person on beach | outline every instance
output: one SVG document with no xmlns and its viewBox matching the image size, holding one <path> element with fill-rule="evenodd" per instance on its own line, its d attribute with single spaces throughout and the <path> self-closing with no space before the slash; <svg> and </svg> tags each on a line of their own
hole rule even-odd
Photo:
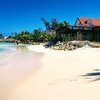
<svg viewBox="0 0 100 100">
<path fill-rule="evenodd" d="M 19 43 L 19 41 L 15 40 L 14 43 L 18 45 Z"/>
</svg>

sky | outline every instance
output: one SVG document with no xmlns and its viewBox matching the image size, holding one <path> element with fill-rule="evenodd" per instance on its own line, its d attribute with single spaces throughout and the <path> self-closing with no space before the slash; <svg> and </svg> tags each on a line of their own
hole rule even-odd
<svg viewBox="0 0 100 100">
<path fill-rule="evenodd" d="M 75 22 L 77 17 L 85 17 L 100 18 L 100 0 L 0 0 L 0 33 L 4 34 L 5 35 L 9 35 L 13 32 L 19 32 L 24 31 L 28 30 L 27 31 L 31 32 L 35 29 L 36 29 L 40 28 L 44 30 L 45 28 L 43 22 L 40 20 L 42 16 L 43 17 L 49 21 L 52 18 L 56 18 L 60 22 L 65 20 L 65 21 L 69 22 L 70 25 L 74 25 Z"/>
</svg>

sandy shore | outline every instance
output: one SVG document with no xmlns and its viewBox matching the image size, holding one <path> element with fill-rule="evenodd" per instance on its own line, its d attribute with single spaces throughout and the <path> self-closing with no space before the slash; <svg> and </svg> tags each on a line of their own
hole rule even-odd
<svg viewBox="0 0 100 100">
<path fill-rule="evenodd" d="M 7 53 L 4 56 L 4 53 L 1 57 L 0 55 L 0 100 L 6 100 L 10 97 L 8 96 L 12 96 L 13 92 L 14 91 L 21 85 L 34 73 L 39 69 L 41 64 L 40 61 L 39 61 L 42 55 L 38 53 L 35 53 L 29 50 L 25 49 L 22 47 L 16 47 L 12 52 L 12 50 Z"/>
<path fill-rule="evenodd" d="M 34 51 L 37 52 L 41 52 L 45 54 L 41 60 L 42 64 L 42 67 L 36 73 L 32 75 L 23 83 L 14 91 L 13 91 L 12 95 L 8 98 L 5 100 L 100 100 L 100 94 L 99 96 L 100 88 L 99 90 L 100 84 L 100 80 L 99 82 L 100 76 L 100 49 L 94 48 L 90 48 L 88 47 L 79 49 L 72 51 L 55 51 L 43 48 L 41 45 L 37 45 L 32 46 L 28 46 L 29 49 Z"/>
</svg>

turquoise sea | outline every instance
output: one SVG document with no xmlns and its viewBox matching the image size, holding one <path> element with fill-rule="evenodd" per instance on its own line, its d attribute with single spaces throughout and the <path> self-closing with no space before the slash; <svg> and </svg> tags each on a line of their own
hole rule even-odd
<svg viewBox="0 0 100 100">
<path fill-rule="evenodd" d="M 7 52 L 13 48 L 15 44 L 14 43 L 6 42 L 0 42 L 0 54 L 5 53 Z"/>
</svg>

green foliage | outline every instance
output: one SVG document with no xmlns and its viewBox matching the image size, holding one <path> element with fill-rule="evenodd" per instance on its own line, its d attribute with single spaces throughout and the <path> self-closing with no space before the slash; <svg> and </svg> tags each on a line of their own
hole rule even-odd
<svg viewBox="0 0 100 100">
<path fill-rule="evenodd" d="M 51 29 L 51 25 L 49 21 L 48 21 L 44 18 L 42 17 L 41 19 L 43 22 L 47 30 L 50 30 Z"/>
<path fill-rule="evenodd" d="M 59 40 L 62 41 L 66 41 L 66 38 L 68 41 L 68 36 L 70 32 L 69 25 L 69 23 L 65 21 L 64 21 L 60 23 L 57 30 L 56 29 L 56 34 Z"/>
<path fill-rule="evenodd" d="M 59 25 L 59 23 L 57 19 L 53 18 L 51 20 L 51 29 L 53 30 L 57 30 L 57 29 Z"/>
<path fill-rule="evenodd" d="M 42 20 L 46 28 L 48 31 L 51 31 L 52 30 L 52 31 L 55 31 L 56 34 L 56 37 L 55 36 L 53 36 L 53 38 L 51 40 L 54 40 L 54 41 L 66 41 L 66 38 L 68 40 L 68 37 L 70 32 L 70 29 L 69 29 L 69 23 L 65 21 L 62 22 L 60 23 L 58 22 L 58 20 L 54 18 L 51 18 L 51 20 L 50 21 L 47 21 L 45 18 L 41 18 L 42 21 Z M 49 33 L 50 33 L 50 32 Z M 54 35 L 54 34 L 53 34 Z M 52 36 L 51 37 L 52 37 Z"/>
<path fill-rule="evenodd" d="M 52 39 L 54 36 L 53 34 L 49 34 L 45 32 L 41 32 L 38 30 L 34 30 L 33 34 L 32 32 L 32 37 L 34 42 L 46 42 Z"/>
<path fill-rule="evenodd" d="M 57 19 L 56 18 L 52 18 L 50 19 L 52 20 L 48 21 L 44 18 L 42 17 L 41 19 L 43 22 L 47 30 L 56 30 L 58 27 L 59 23 Z"/>
<path fill-rule="evenodd" d="M 19 40 L 23 43 L 29 43 L 30 41 L 35 42 L 48 42 L 49 40 L 53 40 L 55 35 L 53 34 L 49 34 L 45 32 L 41 31 L 38 29 L 36 30 L 35 30 L 31 33 L 30 33 L 26 31 L 24 33 L 24 31 L 16 35 L 16 39 Z"/>
<path fill-rule="evenodd" d="M 26 32 L 23 31 L 17 35 L 16 38 L 22 42 L 23 43 L 28 43 L 28 40 L 32 39 L 31 38 L 31 36 L 29 32 L 25 31 Z"/>
<path fill-rule="evenodd" d="M 61 41 L 65 41 L 66 39 L 66 37 L 69 31 L 69 24 L 65 21 L 64 21 L 60 23 L 56 20 L 58 19 L 53 18 L 52 17 L 50 21 L 48 21 L 44 18 L 42 17 L 41 19 L 43 22 L 46 28 L 46 31 L 42 31 L 41 29 L 35 29 L 32 33 L 26 32 L 28 31 L 23 31 L 18 34 L 16 32 L 15 37 L 16 39 L 21 41 L 23 43 L 28 43 L 29 41 L 36 42 L 45 42 L 52 41 L 56 41 L 60 40 Z"/>
</svg>

